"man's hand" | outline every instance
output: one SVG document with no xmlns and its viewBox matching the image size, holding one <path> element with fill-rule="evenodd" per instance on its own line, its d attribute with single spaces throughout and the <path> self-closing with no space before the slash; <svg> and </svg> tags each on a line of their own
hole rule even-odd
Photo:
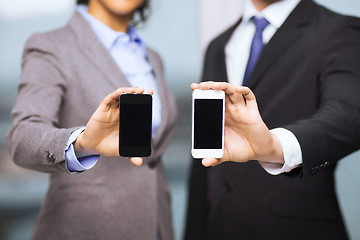
<svg viewBox="0 0 360 240">
<path fill-rule="evenodd" d="M 97 154 L 110 157 L 119 156 L 119 98 L 122 93 L 133 94 L 133 93 L 140 94 L 144 93 L 143 89 L 136 87 L 124 87 L 116 90 L 105 97 L 88 122 L 85 129 L 78 137 L 74 143 L 75 151 L 91 154 Z M 139 167 L 142 163 L 142 158 L 130 158 L 130 161 Z M 152 90 L 150 90 L 146 93 L 153 94 Z"/>
<path fill-rule="evenodd" d="M 222 90 L 226 93 L 225 100 L 225 114 L 224 145 L 224 155 L 222 159 L 208 158 L 202 159 L 202 164 L 205 166 L 214 166 L 226 161 L 241 162 L 245 162 L 251 160 L 256 160 L 268 162 L 284 163 L 283 153 L 281 145 L 277 137 L 271 133 L 261 118 L 257 105 L 255 96 L 249 88 L 240 86 L 236 87 L 228 83 L 222 82 L 204 82 L 196 85 L 194 82 L 191 86 L 192 90 L 198 89 L 207 90 L 211 89 L 216 90 Z"/>
</svg>

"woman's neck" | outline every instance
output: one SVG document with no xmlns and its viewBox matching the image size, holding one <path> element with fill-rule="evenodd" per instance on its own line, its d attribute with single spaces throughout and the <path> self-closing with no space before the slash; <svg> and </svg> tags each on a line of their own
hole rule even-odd
<svg viewBox="0 0 360 240">
<path fill-rule="evenodd" d="M 108 9 L 102 4 L 98 1 L 90 1 L 89 5 L 88 6 L 88 13 L 112 29 L 119 32 L 126 32 L 130 21 L 132 16 L 130 14 L 128 15 L 122 15 L 112 12 Z"/>
</svg>

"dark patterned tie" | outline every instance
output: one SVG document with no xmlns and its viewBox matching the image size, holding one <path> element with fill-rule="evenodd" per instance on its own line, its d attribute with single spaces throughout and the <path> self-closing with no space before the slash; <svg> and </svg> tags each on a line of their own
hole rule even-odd
<svg viewBox="0 0 360 240">
<path fill-rule="evenodd" d="M 247 85 L 247 83 L 252 72 L 254 68 L 262 50 L 264 44 L 263 43 L 262 33 L 265 28 L 269 23 L 265 18 L 261 18 L 254 17 L 253 16 L 251 20 L 255 23 L 256 29 L 252 43 L 250 51 L 250 54 L 246 68 L 243 81 L 243 86 Z"/>
</svg>

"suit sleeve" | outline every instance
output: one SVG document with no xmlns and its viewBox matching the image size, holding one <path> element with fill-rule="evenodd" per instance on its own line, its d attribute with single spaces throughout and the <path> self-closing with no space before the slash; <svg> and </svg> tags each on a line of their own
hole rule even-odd
<svg viewBox="0 0 360 240">
<path fill-rule="evenodd" d="M 343 18 L 345 19 L 329 36 L 326 40 L 322 64 L 318 79 L 319 85 L 319 107 L 315 114 L 309 118 L 284 126 L 289 130 L 294 133 L 300 143 L 303 159 L 303 172 L 304 176 L 310 176 L 335 163 L 340 159 L 356 150 L 360 148 L 360 43 L 360 25 L 358 20 L 354 18 Z"/>
<path fill-rule="evenodd" d="M 25 48 L 23 57 L 22 68 L 22 72 L 18 88 L 18 96 L 12 112 L 13 124 L 7 136 L 7 147 L 14 162 L 19 166 L 43 172 L 67 172 L 65 164 L 65 147 L 70 135 L 76 128 L 69 129 L 59 128 L 59 116 L 60 110 L 66 89 L 65 76 L 55 54 L 45 49 L 51 49 L 51 44 L 38 34 L 30 38 Z"/>
</svg>

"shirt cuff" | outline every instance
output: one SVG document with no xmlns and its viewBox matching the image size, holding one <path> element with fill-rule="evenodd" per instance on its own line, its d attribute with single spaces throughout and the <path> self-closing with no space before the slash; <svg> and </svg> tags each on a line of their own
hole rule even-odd
<svg viewBox="0 0 360 240">
<path fill-rule="evenodd" d="M 85 130 L 85 127 L 80 127 L 71 133 L 65 149 L 66 162 L 66 166 L 68 170 L 70 173 L 81 172 L 90 169 L 95 166 L 95 165 L 99 159 L 100 155 L 92 155 L 86 156 L 79 158 L 76 155 L 75 150 L 73 144 L 81 132 Z"/>
<path fill-rule="evenodd" d="M 283 154 L 285 162 L 284 164 L 264 162 L 259 162 L 262 167 L 270 174 L 274 175 L 278 175 L 285 172 L 289 172 L 294 169 L 298 167 L 302 164 L 302 157 L 301 148 L 299 143 L 295 135 L 290 131 L 286 129 L 282 128 L 276 128 L 269 131 L 277 136 L 279 140 L 283 150 Z"/>
</svg>

